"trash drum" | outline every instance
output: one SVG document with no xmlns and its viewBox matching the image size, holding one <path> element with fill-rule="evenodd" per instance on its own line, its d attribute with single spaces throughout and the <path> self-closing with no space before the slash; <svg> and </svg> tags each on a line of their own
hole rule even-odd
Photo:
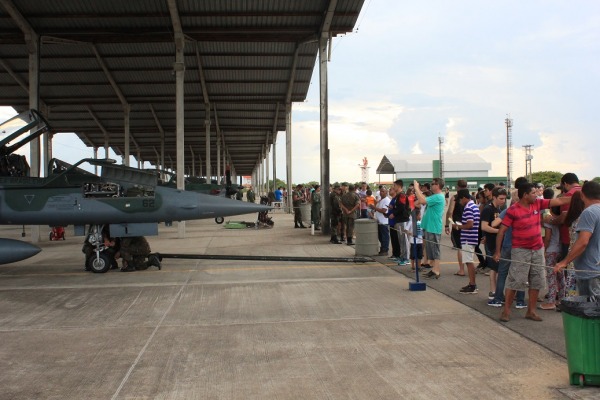
<svg viewBox="0 0 600 400">
<path fill-rule="evenodd" d="M 309 226 L 311 222 L 311 204 L 309 203 L 302 203 L 300 207 L 301 213 L 301 217 L 303 222 L 308 224 Z"/>
<path fill-rule="evenodd" d="M 355 256 L 371 256 L 378 255 L 379 251 L 378 230 L 378 224 L 376 220 L 370 219 L 357 219 L 355 222 L 355 232 L 356 236 L 355 251 Z"/>
<path fill-rule="evenodd" d="M 600 302 L 588 302 L 585 296 L 574 296 L 563 299 L 561 305 L 569 374 L 571 385 L 589 385 L 600 386 Z"/>
</svg>

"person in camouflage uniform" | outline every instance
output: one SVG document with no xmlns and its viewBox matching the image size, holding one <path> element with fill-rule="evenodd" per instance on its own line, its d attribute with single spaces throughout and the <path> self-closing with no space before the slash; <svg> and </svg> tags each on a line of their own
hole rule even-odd
<svg viewBox="0 0 600 400">
<path fill-rule="evenodd" d="M 339 244 L 343 243 L 338 239 L 338 234 L 340 234 L 340 224 L 342 217 L 342 211 L 340 203 L 341 186 L 339 184 L 335 184 L 330 194 L 329 198 L 331 209 L 330 221 L 331 225 L 331 238 L 330 242 L 335 244 Z"/>
<path fill-rule="evenodd" d="M 252 189 L 253 189 L 251 185 L 246 193 L 247 201 L 253 203 L 255 203 L 255 194 Z"/>
<path fill-rule="evenodd" d="M 306 228 L 302 222 L 301 209 L 301 205 L 304 199 L 304 195 L 302 190 L 303 186 L 299 184 L 293 192 L 292 195 L 292 203 L 294 211 L 294 218 L 295 228 Z"/>
<path fill-rule="evenodd" d="M 311 196 L 311 220 L 315 227 L 315 230 L 320 230 L 321 218 L 321 190 L 320 185 L 314 185 L 314 190 Z"/>
<path fill-rule="evenodd" d="M 143 235 L 138 237 L 125 237 L 121 239 L 120 250 L 116 257 L 120 256 L 123 260 L 123 266 L 121 269 L 122 272 L 131 272 L 137 270 L 144 270 L 152 266 L 156 266 L 160 271 L 161 267 L 159 259 L 155 254 L 151 254 L 150 245 Z"/>
<path fill-rule="evenodd" d="M 340 242 L 344 242 L 346 238 L 346 225 L 345 221 L 343 217 L 343 209 L 341 212 L 340 223 L 340 227 L 339 231 L 340 235 Z M 341 203 L 341 197 L 348 192 L 348 185 L 350 185 L 346 182 L 342 182 L 341 185 L 341 190 L 339 194 L 340 200 L 340 205 Z"/>
<path fill-rule="evenodd" d="M 241 189 L 237 191 L 235 195 L 236 196 L 236 200 L 242 201 L 243 199 L 243 192 Z"/>
<path fill-rule="evenodd" d="M 350 184 L 348 188 L 348 192 L 344 194 L 341 198 L 341 207 L 343 211 L 343 219 L 346 225 L 347 245 L 353 245 L 354 222 L 357 216 L 357 211 L 360 207 L 360 197 L 356 194 L 354 185 Z"/>
</svg>

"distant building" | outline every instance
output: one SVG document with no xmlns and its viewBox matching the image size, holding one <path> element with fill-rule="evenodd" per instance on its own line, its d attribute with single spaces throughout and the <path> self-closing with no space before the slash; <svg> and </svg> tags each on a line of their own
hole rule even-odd
<svg viewBox="0 0 600 400">
<path fill-rule="evenodd" d="M 491 164 L 479 156 L 474 154 L 444 154 L 443 175 L 446 184 L 451 190 L 455 188 L 457 180 L 462 179 L 467 180 L 470 189 L 475 190 L 479 187 L 489 182 L 497 183 L 506 181 L 506 177 L 495 177 L 489 176 L 491 168 Z M 408 185 L 414 180 L 422 182 L 429 181 L 435 177 L 439 177 L 440 165 L 438 155 L 422 154 L 411 154 L 407 155 L 388 156 L 384 155 L 376 171 L 377 174 L 393 174 L 394 180 L 401 179 Z"/>
</svg>

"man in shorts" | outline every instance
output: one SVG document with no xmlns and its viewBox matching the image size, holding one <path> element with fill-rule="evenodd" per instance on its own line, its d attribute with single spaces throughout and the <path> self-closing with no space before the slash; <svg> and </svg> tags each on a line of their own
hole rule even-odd
<svg viewBox="0 0 600 400">
<path fill-rule="evenodd" d="M 454 248 L 457 249 L 458 271 L 454 274 L 460 276 L 465 276 L 464 264 L 462 259 L 462 255 L 460 239 L 461 237 L 459 229 L 450 228 L 450 220 L 457 222 L 462 221 L 463 206 L 458 202 L 457 195 L 455 195 L 450 198 L 448 208 L 446 214 L 446 218 L 445 233 L 450 235 L 451 241 Z M 459 179 L 457 182 L 457 190 L 467 189 L 467 181 L 463 179 Z"/>
<path fill-rule="evenodd" d="M 460 231 L 461 237 L 460 241 L 462 252 L 462 261 L 466 264 L 468 273 L 469 281 L 468 285 L 460 289 L 460 293 L 465 294 L 477 294 L 478 290 L 476 285 L 475 270 L 475 266 L 473 260 L 475 249 L 479 241 L 478 234 L 480 219 L 479 209 L 472 199 L 468 189 L 460 189 L 457 193 L 457 198 L 459 203 L 463 208 L 462 219 L 459 224 L 456 220 L 452 228 Z"/>
<path fill-rule="evenodd" d="M 504 308 L 499 321 L 508 322 L 510 318 L 510 308 L 515 297 L 517 290 L 528 290 L 529 296 L 529 302 L 525 318 L 535 321 L 542 321 L 541 317 L 536 313 L 537 300 L 540 289 L 546 288 L 546 280 L 544 250 L 541 234 L 540 213 L 544 209 L 569 203 L 572 198 L 566 197 L 550 199 L 538 199 L 536 190 L 531 183 L 524 183 L 518 187 L 519 201 L 511 206 L 503 219 L 498 232 L 496 242 L 496 248 L 493 258 L 495 262 L 499 261 L 503 237 L 508 228 L 512 227 L 512 238 L 511 261 L 512 265 L 509 270 L 506 285 L 506 295 Z"/>
<path fill-rule="evenodd" d="M 414 183 L 414 187 L 417 198 L 420 205 L 426 205 L 426 211 L 423 216 L 421 224 L 423 230 L 425 246 L 425 252 L 432 265 L 432 269 L 425 277 L 429 279 L 438 279 L 440 276 L 440 261 L 441 255 L 440 246 L 441 235 L 443 228 L 443 216 L 445 205 L 445 198 L 442 192 L 444 185 L 444 180 L 441 178 L 434 178 L 431 183 L 431 195 L 426 197 L 419 184 L 415 179 Z"/>
</svg>

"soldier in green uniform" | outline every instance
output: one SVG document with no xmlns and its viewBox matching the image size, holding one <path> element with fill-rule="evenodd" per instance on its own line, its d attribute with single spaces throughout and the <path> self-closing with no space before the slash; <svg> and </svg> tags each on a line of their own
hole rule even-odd
<svg viewBox="0 0 600 400">
<path fill-rule="evenodd" d="M 336 244 L 343 244 L 338 238 L 338 234 L 340 234 L 340 224 L 342 216 L 342 211 L 340 203 L 341 186 L 339 184 L 335 184 L 329 196 L 329 198 L 331 209 L 330 221 L 331 225 L 331 238 L 330 242 Z"/>
<path fill-rule="evenodd" d="M 304 195 L 302 191 L 302 185 L 299 184 L 293 192 L 292 195 L 292 203 L 294 210 L 294 218 L 295 228 L 306 228 L 302 222 L 301 209 L 301 205 L 304 199 Z"/>
<path fill-rule="evenodd" d="M 314 186 L 314 190 L 311 196 L 311 220 L 315 227 L 315 230 L 320 230 L 321 216 L 321 188 L 318 184 Z"/>
<path fill-rule="evenodd" d="M 243 199 L 243 191 L 241 189 L 236 192 L 236 200 L 242 201 Z"/>
<path fill-rule="evenodd" d="M 160 271 L 161 267 L 159 259 L 155 254 L 151 254 L 150 245 L 143 235 L 138 237 L 127 237 L 121 238 L 120 250 L 116 257 L 120 256 L 123 260 L 123 266 L 120 271 L 129 272 L 137 270 L 144 270 L 151 266 L 156 266 Z"/>
<path fill-rule="evenodd" d="M 344 243 L 346 236 L 346 225 L 345 221 L 343 217 L 343 210 L 341 211 L 340 224 L 340 241 Z M 339 195 L 340 201 L 340 205 L 341 203 L 341 197 L 348 192 L 348 185 L 350 185 L 346 182 L 342 182 L 341 185 L 341 189 Z"/>
<path fill-rule="evenodd" d="M 357 216 L 357 211 L 360 206 L 360 197 L 356 194 L 354 185 L 350 184 L 348 188 L 348 192 L 343 195 L 341 199 L 341 205 L 343 212 L 343 219 L 346 225 L 347 245 L 353 245 L 352 239 L 353 239 L 354 226 L 354 222 Z"/>
<path fill-rule="evenodd" d="M 255 194 L 252 189 L 252 187 L 251 185 L 246 193 L 247 201 L 253 203 L 255 203 Z"/>
</svg>

